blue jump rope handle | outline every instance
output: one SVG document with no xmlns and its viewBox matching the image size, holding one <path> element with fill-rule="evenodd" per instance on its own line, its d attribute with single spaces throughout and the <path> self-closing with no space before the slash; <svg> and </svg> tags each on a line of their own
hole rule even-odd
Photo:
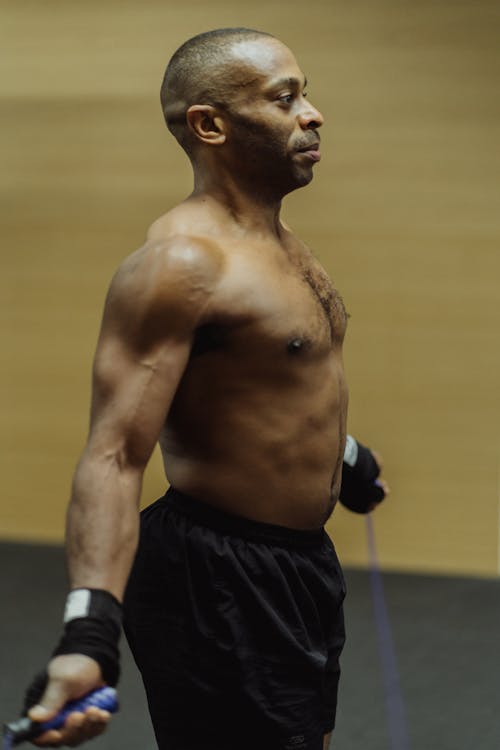
<svg viewBox="0 0 500 750">
<path fill-rule="evenodd" d="M 24 741 L 33 739 L 48 730 L 62 728 L 68 715 L 73 712 L 83 712 L 90 707 L 96 707 L 114 714 L 119 708 L 116 689 L 108 687 L 104 687 L 91 692 L 77 700 L 69 701 L 55 717 L 43 723 L 35 722 L 26 717 L 5 725 L 4 734 L 7 741 L 5 747 L 12 747 Z"/>
</svg>

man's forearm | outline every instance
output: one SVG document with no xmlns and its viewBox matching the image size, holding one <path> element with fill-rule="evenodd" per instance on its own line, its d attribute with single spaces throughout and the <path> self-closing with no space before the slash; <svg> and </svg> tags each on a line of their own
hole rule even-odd
<svg viewBox="0 0 500 750">
<path fill-rule="evenodd" d="M 66 551 L 71 588 L 95 588 L 108 590 L 121 601 L 137 547 L 139 524 L 139 504 L 143 473 L 141 469 L 121 466 L 114 458 L 97 458 L 84 454 L 75 472 L 71 502 L 68 509 L 66 535 Z"/>
</svg>

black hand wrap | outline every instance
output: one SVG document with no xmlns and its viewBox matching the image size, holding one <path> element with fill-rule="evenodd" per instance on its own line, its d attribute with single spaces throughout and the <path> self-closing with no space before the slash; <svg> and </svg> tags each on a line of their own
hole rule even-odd
<svg viewBox="0 0 500 750">
<path fill-rule="evenodd" d="M 345 453 L 342 474 L 342 480 L 339 499 L 344 506 L 357 513 L 366 514 L 377 504 L 383 500 L 385 496 L 384 490 L 378 481 L 380 470 L 371 451 L 348 435 L 348 440 Z"/>
<path fill-rule="evenodd" d="M 96 589 L 75 589 L 68 594 L 64 618 L 65 627 L 63 635 L 51 657 L 69 654 L 81 654 L 91 657 L 99 664 L 104 681 L 110 686 L 115 687 L 120 675 L 118 642 L 121 634 L 122 607 L 118 600 L 108 591 Z M 48 683 L 48 674 L 46 669 L 37 674 L 26 691 L 22 713 L 26 715 L 29 709 L 40 702 Z"/>
<path fill-rule="evenodd" d="M 118 600 L 108 591 L 96 589 L 74 589 L 68 596 L 64 618 L 65 626 L 64 633 L 57 647 L 53 653 L 53 657 L 66 654 L 81 654 L 91 657 L 100 665 L 103 678 L 107 684 L 114 687 L 117 683 L 120 675 L 118 643 L 121 631 L 122 607 Z"/>
</svg>

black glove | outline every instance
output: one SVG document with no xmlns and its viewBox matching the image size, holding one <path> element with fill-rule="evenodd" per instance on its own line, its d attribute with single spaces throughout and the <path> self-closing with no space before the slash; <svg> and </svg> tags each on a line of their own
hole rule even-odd
<svg viewBox="0 0 500 750">
<path fill-rule="evenodd" d="M 372 510 L 373 506 L 381 502 L 385 496 L 385 492 L 378 478 L 380 471 L 379 467 L 370 449 L 358 442 L 348 435 L 345 450 L 340 493 L 339 498 L 341 503 L 350 510 L 364 515 Z"/>
</svg>

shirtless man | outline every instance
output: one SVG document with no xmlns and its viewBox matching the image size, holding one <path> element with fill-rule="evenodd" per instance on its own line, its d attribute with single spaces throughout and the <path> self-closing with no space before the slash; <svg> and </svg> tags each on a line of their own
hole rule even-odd
<svg viewBox="0 0 500 750">
<path fill-rule="evenodd" d="M 342 603 L 345 592 L 340 566 L 324 527 L 340 495 L 343 457 L 352 471 L 363 457 L 367 496 L 360 501 L 356 478 L 350 490 L 353 510 L 366 511 L 384 497 L 385 485 L 374 483 L 379 471 L 371 453 L 351 439 L 346 453 L 347 390 L 341 356 L 347 316 L 341 299 L 313 254 L 279 219 L 282 197 L 311 181 L 318 160 L 322 114 L 306 99 L 305 78 L 291 51 L 273 36 L 254 31 L 226 29 L 200 35 L 182 45 L 169 63 L 162 88 L 162 103 L 168 127 L 192 160 L 195 190 L 185 201 L 152 224 L 145 245 L 125 260 L 110 283 L 95 360 L 90 435 L 75 474 L 67 524 L 67 551 L 71 590 L 68 600 L 65 633 L 48 667 L 49 685 L 32 690 L 28 703 L 33 720 L 47 720 L 67 701 L 117 679 L 120 612 L 126 586 L 125 628 L 144 681 L 160 750 L 222 749 L 317 750 L 327 746 L 334 724 L 340 653 L 344 642 Z M 102 732 L 109 718 L 107 713 L 91 708 L 84 714 L 72 713 L 63 730 L 48 732 L 36 741 L 41 746 L 75 745 Z M 173 490 L 143 512 L 140 532 L 138 508 L 143 473 L 157 440 L 161 445 L 166 474 Z"/>
</svg>

